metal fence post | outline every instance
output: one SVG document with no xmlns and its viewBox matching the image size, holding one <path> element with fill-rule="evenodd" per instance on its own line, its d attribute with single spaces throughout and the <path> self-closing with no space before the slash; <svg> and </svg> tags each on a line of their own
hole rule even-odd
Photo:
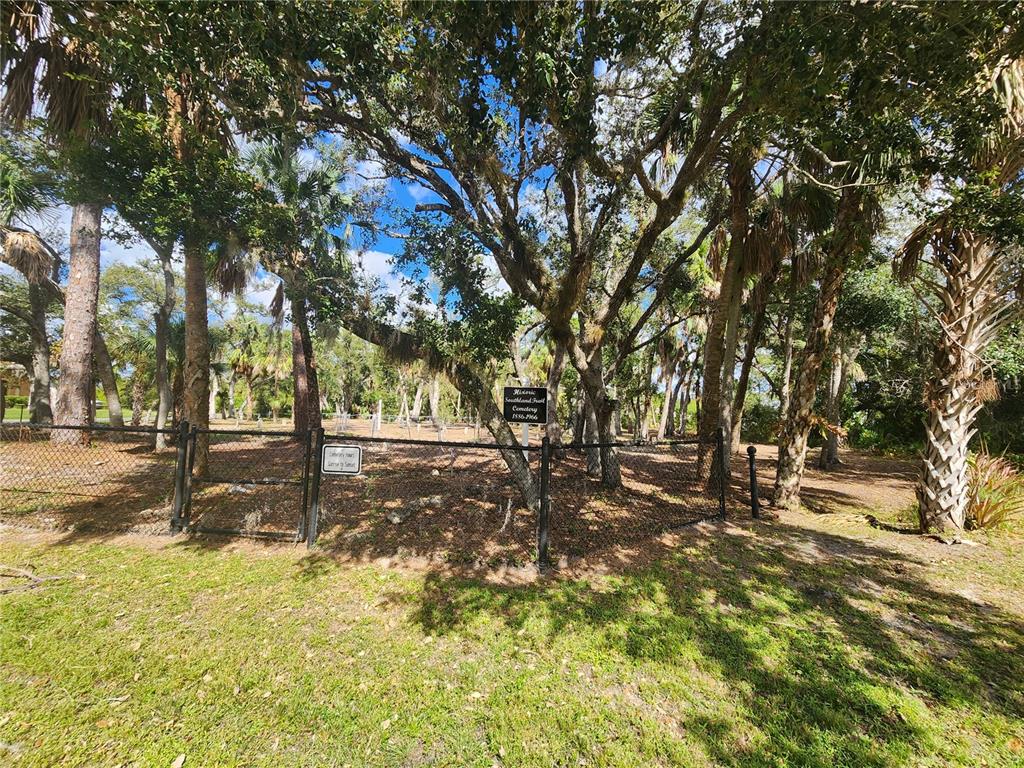
<svg viewBox="0 0 1024 768">
<path fill-rule="evenodd" d="M 719 477 L 719 507 L 720 517 L 725 517 L 726 509 L 726 486 L 727 482 L 725 456 L 725 431 L 724 427 L 719 427 L 717 431 L 717 446 Z"/>
<path fill-rule="evenodd" d="M 750 487 L 750 501 L 752 514 L 753 518 L 760 519 L 760 510 L 758 488 L 756 469 L 756 446 L 750 445 L 747 450 L 749 465 Z"/>
<path fill-rule="evenodd" d="M 306 523 L 306 540 L 307 548 L 312 547 L 316 540 L 318 533 L 319 501 L 322 457 L 322 448 L 324 441 L 324 430 L 321 426 L 316 432 L 316 437 L 314 445 L 314 457 L 312 471 L 312 485 L 309 503 L 309 508 Z"/>
<path fill-rule="evenodd" d="M 537 540 L 537 559 L 538 567 L 543 568 L 548 564 L 549 522 L 550 506 L 549 486 L 550 482 L 550 457 L 551 453 L 550 438 L 546 435 L 542 438 L 541 451 L 540 488 L 540 504 L 538 517 Z"/>
<path fill-rule="evenodd" d="M 187 466 L 187 448 L 189 429 L 188 421 L 183 420 L 179 425 L 176 448 L 176 458 L 172 507 L 172 514 L 170 524 L 171 532 L 180 531 L 182 527 L 182 514 L 184 503 L 186 464 Z"/>
</svg>

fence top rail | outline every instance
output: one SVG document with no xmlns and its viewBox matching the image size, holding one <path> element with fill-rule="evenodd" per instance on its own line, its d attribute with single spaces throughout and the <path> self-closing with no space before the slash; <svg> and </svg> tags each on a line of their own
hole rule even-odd
<svg viewBox="0 0 1024 768">
<path fill-rule="evenodd" d="M 50 424 L 26 422 L 22 423 L 5 423 L 0 425 L 1 429 L 28 429 L 51 430 L 71 430 L 128 433 L 157 434 L 173 435 L 177 434 L 177 430 L 171 429 L 159 429 L 151 427 L 133 426 L 115 426 L 98 424 L 78 425 Z"/>
<path fill-rule="evenodd" d="M 611 448 L 618 448 L 627 449 L 669 447 L 679 445 L 700 445 L 702 441 L 698 438 L 683 438 L 648 442 L 629 442 L 625 441 L 605 442 L 574 442 L 562 444 L 559 448 L 571 450 L 577 450 Z M 705 445 L 712 445 L 712 442 L 704 442 Z"/>
<path fill-rule="evenodd" d="M 247 429 L 234 429 L 204 428 L 194 427 L 193 430 L 198 434 L 204 434 L 217 435 L 221 434 L 230 435 L 262 437 L 282 437 L 305 438 L 310 433 L 306 432 L 296 432 L 267 430 Z"/>
<path fill-rule="evenodd" d="M 457 441 L 442 441 L 422 439 L 375 437 L 352 435 L 324 434 L 324 441 L 354 442 L 365 443 L 411 445 L 473 449 L 498 450 L 511 450 L 537 452 L 542 451 L 542 447 L 539 443 L 526 446 L 520 445 L 505 445 L 493 443 L 488 443 Z"/>
</svg>

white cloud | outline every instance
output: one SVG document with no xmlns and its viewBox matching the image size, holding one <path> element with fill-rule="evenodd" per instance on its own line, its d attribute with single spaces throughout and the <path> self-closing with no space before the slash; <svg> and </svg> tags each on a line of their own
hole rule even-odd
<svg viewBox="0 0 1024 768">
<path fill-rule="evenodd" d="M 403 281 L 402 276 L 394 272 L 394 255 L 374 250 L 365 251 L 352 251 L 350 255 L 354 263 L 366 276 L 379 278 L 387 291 L 396 295 L 403 292 Z"/>
<path fill-rule="evenodd" d="M 115 229 L 121 232 L 131 232 L 130 228 L 115 211 L 109 209 L 104 212 L 100 246 L 101 258 L 101 269 L 106 269 L 115 264 L 133 264 L 142 260 L 155 257 L 154 251 L 141 239 L 124 244 L 109 237 L 110 230 Z M 21 219 L 20 223 L 37 231 L 52 248 L 66 257 L 68 252 L 72 214 L 71 205 L 61 204 Z"/>
<path fill-rule="evenodd" d="M 437 196 L 434 191 L 418 183 L 407 183 L 403 185 L 408 194 L 415 202 L 420 203 L 432 198 L 437 199 Z"/>
</svg>

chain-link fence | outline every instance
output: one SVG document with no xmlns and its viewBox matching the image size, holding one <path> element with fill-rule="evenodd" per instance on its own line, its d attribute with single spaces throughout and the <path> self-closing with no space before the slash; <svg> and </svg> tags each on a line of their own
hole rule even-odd
<svg viewBox="0 0 1024 768">
<path fill-rule="evenodd" d="M 546 440 L 528 447 L 499 447 L 495 443 L 381 438 L 362 435 L 187 428 L 165 433 L 173 448 L 154 451 L 156 430 L 95 426 L 76 435 L 91 437 L 88 445 L 58 443 L 49 439 L 59 430 L 49 427 L 4 428 L 0 434 L 0 520 L 30 522 L 48 527 L 129 530 L 149 526 L 219 534 L 315 541 L 354 557 L 429 557 L 462 563 L 511 564 L 579 557 L 616 548 L 636 550 L 655 535 L 725 513 L 729 482 L 722 482 L 722 441 L 702 444 L 694 440 L 644 444 L 574 444 L 552 447 Z M 338 476 L 320 471 L 324 445 L 358 447 L 362 458 L 352 475 Z M 606 463 L 618 466 L 619 485 L 602 480 L 591 455 L 604 450 Z"/>
<path fill-rule="evenodd" d="M 608 443 L 605 448 L 613 448 L 620 475 L 619 487 L 608 488 L 598 472 L 588 473 L 588 453 L 600 451 L 598 445 L 572 444 L 555 451 L 550 484 L 551 507 L 550 524 L 551 557 L 580 556 L 602 550 L 633 549 L 652 537 L 690 524 L 725 515 L 725 499 L 718 442 L 703 445 L 696 440 L 677 440 L 653 444 Z"/>
<path fill-rule="evenodd" d="M 155 451 L 157 430 L 145 428 L 118 428 L 96 425 L 88 427 L 62 427 L 26 425 L 0 427 L 0 520 L 9 524 L 24 524 L 43 528 L 112 531 L 148 529 L 166 529 L 174 494 L 177 457 L 176 448 Z M 178 438 L 173 431 L 163 431 L 170 444 Z"/>
<path fill-rule="evenodd" d="M 194 429 L 190 431 L 188 460 L 189 467 L 182 525 L 191 531 L 256 537 L 301 540 L 305 537 L 304 523 L 308 490 L 313 433 Z M 203 443 L 208 445 L 207 460 L 195 460 Z"/>
<path fill-rule="evenodd" d="M 373 439 L 350 435 L 326 435 L 325 443 L 358 446 L 362 452 L 362 471 L 356 476 L 321 475 L 318 499 L 319 533 L 321 541 L 358 557 L 403 555 L 441 558 L 456 562 L 515 563 L 530 562 L 534 557 L 537 532 L 536 510 L 528 509 L 499 448 L 492 444 Z M 534 475 L 540 469 L 540 446 L 533 446 L 523 451 Z"/>
</svg>

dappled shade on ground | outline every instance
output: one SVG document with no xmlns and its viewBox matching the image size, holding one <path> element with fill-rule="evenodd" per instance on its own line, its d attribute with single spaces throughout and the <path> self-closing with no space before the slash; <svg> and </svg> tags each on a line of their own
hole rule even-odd
<svg viewBox="0 0 1024 768">
<path fill-rule="evenodd" d="M 1024 620 L 1016 595 L 1024 579 L 1024 565 L 1001 545 L 951 550 L 926 539 L 908 556 L 904 537 L 866 527 L 845 533 L 838 517 L 800 514 L 772 523 L 709 522 L 654 540 L 651 562 L 608 577 L 579 570 L 544 579 L 477 577 L 436 563 L 418 571 L 346 564 L 330 552 L 236 545 L 224 553 L 212 539 L 157 540 L 156 548 L 25 539 L 0 543 L 0 561 L 69 577 L 5 598 L 0 685 L 0 742 L 22 746 L 25 766 L 59 763 L 70 750 L 93 765 L 168 764 L 182 752 L 196 765 L 437 764 L 525 766 L 587 763 L 593 765 L 1009 766 L 1019 764 L 1024 746 Z M 977 588 L 974 596 L 945 584 L 943 573 Z"/>
<path fill-rule="evenodd" d="M 154 451 L 155 435 L 94 431 L 90 447 L 50 443 L 50 431 L 24 426 L 0 427 L 0 521 L 47 529 L 75 528 L 81 531 L 117 532 L 143 528 L 151 533 L 167 527 L 173 494 L 175 450 Z"/>
</svg>

